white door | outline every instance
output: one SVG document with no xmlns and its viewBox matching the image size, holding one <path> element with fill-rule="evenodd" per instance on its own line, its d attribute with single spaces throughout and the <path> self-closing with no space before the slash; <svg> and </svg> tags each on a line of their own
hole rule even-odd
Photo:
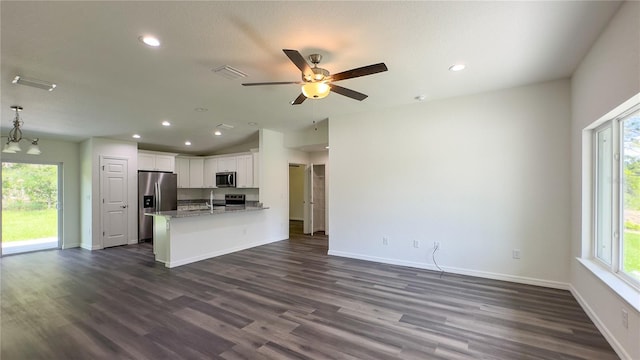
<svg viewBox="0 0 640 360">
<path fill-rule="evenodd" d="M 314 220 L 314 207 L 313 180 L 313 164 L 311 164 L 306 168 L 305 175 L 304 198 L 305 199 L 304 214 L 303 231 L 305 234 L 309 234 L 313 235 L 314 227 L 313 218 Z"/>
<path fill-rule="evenodd" d="M 325 232 L 325 222 L 326 224 L 325 213 L 326 208 L 325 203 L 325 166 L 322 164 L 318 165 L 312 165 L 312 205 L 312 233 L 321 231 Z"/>
<path fill-rule="evenodd" d="M 103 248 L 115 246 L 124 245 L 128 243 L 127 227 L 128 212 L 127 195 L 128 163 L 128 159 L 103 157 L 101 166 L 102 176 L 101 186 L 102 208 L 102 242 Z"/>
</svg>

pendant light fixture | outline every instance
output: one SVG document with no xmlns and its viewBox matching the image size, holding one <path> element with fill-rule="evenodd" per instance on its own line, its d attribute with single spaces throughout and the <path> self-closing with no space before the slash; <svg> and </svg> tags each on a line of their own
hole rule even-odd
<svg viewBox="0 0 640 360">
<path fill-rule="evenodd" d="M 4 146 L 2 152 L 7 153 L 16 153 L 22 150 L 19 143 L 23 140 L 28 140 L 31 144 L 26 153 L 32 155 L 37 155 L 42 154 L 38 144 L 39 138 L 32 138 L 34 139 L 23 137 L 21 127 L 24 123 L 19 116 L 19 112 L 24 109 L 20 106 L 15 106 L 15 105 L 10 108 L 15 111 L 15 117 L 13 123 L 13 129 L 11 129 L 9 133 L 7 142 Z"/>
</svg>

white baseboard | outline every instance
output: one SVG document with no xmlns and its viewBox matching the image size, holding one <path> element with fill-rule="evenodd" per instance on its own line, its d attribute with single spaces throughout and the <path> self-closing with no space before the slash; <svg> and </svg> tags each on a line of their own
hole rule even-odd
<svg viewBox="0 0 640 360">
<path fill-rule="evenodd" d="M 64 243 L 62 247 L 62 249 L 67 249 L 80 247 L 82 245 L 78 242 L 73 242 L 75 243 Z"/>
<path fill-rule="evenodd" d="M 569 290 L 588 316 L 612 347 L 616 353 L 621 359 L 626 360 L 632 360 L 630 356 L 621 345 L 597 315 L 578 291 L 571 284 Z"/>
<path fill-rule="evenodd" d="M 541 279 L 482 271 L 475 270 L 441 266 L 442 270 L 451 273 L 505 281 L 552 288 L 565 290 L 569 290 L 570 284 L 566 283 Z M 437 271 L 440 271 L 435 265 L 423 263 L 365 255 L 338 251 L 329 250 L 327 255 L 344 257 L 390 264 Z"/>
<path fill-rule="evenodd" d="M 102 249 L 102 246 L 100 245 L 95 245 L 83 243 L 82 244 L 81 242 L 80 247 L 87 250 L 98 250 Z"/>
</svg>

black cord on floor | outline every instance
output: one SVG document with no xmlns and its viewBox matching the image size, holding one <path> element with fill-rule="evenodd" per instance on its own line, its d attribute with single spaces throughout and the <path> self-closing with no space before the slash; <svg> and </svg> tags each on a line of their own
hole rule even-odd
<svg viewBox="0 0 640 360">
<path fill-rule="evenodd" d="M 442 278 L 442 276 L 445 272 L 437 263 L 435 259 L 435 254 L 438 249 L 439 249 L 439 245 L 435 245 L 432 254 L 432 258 L 433 262 L 435 265 L 440 271 L 440 278 Z"/>
</svg>

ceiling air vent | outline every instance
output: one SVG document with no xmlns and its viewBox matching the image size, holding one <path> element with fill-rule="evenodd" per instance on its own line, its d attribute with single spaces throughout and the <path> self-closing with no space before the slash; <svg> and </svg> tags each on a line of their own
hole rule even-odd
<svg viewBox="0 0 640 360">
<path fill-rule="evenodd" d="M 229 130 L 234 128 L 234 126 L 232 125 L 221 123 L 223 124 L 220 124 L 216 127 L 218 128 L 226 130 Z"/>
<path fill-rule="evenodd" d="M 215 73 L 225 78 L 233 80 L 247 77 L 248 75 L 245 73 L 239 70 L 227 65 L 225 65 L 211 70 Z"/>
</svg>

